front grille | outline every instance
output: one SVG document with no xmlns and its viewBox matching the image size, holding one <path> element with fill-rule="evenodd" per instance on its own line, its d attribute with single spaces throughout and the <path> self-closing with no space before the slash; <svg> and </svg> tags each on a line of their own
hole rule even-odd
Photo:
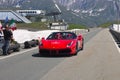
<svg viewBox="0 0 120 80">
<path fill-rule="evenodd" d="M 49 50 L 45 49 L 41 49 L 40 52 L 41 53 L 49 53 Z"/>
<path fill-rule="evenodd" d="M 59 53 L 70 53 L 72 51 L 69 49 L 63 49 L 59 50 Z"/>
<path fill-rule="evenodd" d="M 57 54 L 68 54 L 72 51 L 69 49 L 65 49 L 53 50 L 44 49 L 40 49 L 40 53 L 43 54 L 54 54 L 52 55 Z"/>
</svg>

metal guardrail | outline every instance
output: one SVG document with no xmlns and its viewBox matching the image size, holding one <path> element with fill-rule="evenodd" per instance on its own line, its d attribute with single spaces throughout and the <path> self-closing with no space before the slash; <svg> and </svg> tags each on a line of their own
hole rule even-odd
<svg viewBox="0 0 120 80">
<path fill-rule="evenodd" d="M 112 34 L 117 40 L 118 41 L 120 42 L 120 32 L 115 30 L 112 28 L 109 29 Z"/>
</svg>

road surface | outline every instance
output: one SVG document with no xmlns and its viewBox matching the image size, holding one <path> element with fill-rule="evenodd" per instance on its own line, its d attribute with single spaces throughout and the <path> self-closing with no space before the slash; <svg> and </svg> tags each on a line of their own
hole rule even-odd
<svg viewBox="0 0 120 80">
<path fill-rule="evenodd" d="M 60 64 L 49 72 L 41 79 L 39 80 L 120 80 L 120 54 L 117 49 L 115 44 L 110 33 L 109 33 L 108 29 L 104 29 L 95 36 L 92 39 L 87 42 L 85 47 L 84 51 L 80 52 L 81 53 L 77 56 L 66 59 Z"/>
</svg>

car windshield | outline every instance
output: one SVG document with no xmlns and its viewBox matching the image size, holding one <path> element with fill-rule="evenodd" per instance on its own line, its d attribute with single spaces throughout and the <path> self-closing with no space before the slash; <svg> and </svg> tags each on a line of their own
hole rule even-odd
<svg viewBox="0 0 120 80">
<path fill-rule="evenodd" d="M 47 39 L 49 40 L 50 38 L 50 40 L 53 39 L 59 39 L 57 40 L 62 39 L 64 40 L 69 39 L 75 39 L 77 37 L 76 34 L 75 34 L 71 32 L 55 32 L 51 34 L 50 34 Z"/>
</svg>

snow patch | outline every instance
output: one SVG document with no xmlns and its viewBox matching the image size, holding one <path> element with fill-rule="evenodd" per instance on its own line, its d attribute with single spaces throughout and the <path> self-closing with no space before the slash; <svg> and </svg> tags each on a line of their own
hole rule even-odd
<svg viewBox="0 0 120 80">
<path fill-rule="evenodd" d="M 24 43 L 25 41 L 29 41 L 33 39 L 36 39 L 44 37 L 46 38 L 50 33 L 60 31 L 58 30 L 49 30 L 37 31 L 35 32 L 22 29 L 18 29 L 18 30 L 13 31 L 13 36 L 16 42 L 17 41 L 19 43 Z"/>
</svg>

